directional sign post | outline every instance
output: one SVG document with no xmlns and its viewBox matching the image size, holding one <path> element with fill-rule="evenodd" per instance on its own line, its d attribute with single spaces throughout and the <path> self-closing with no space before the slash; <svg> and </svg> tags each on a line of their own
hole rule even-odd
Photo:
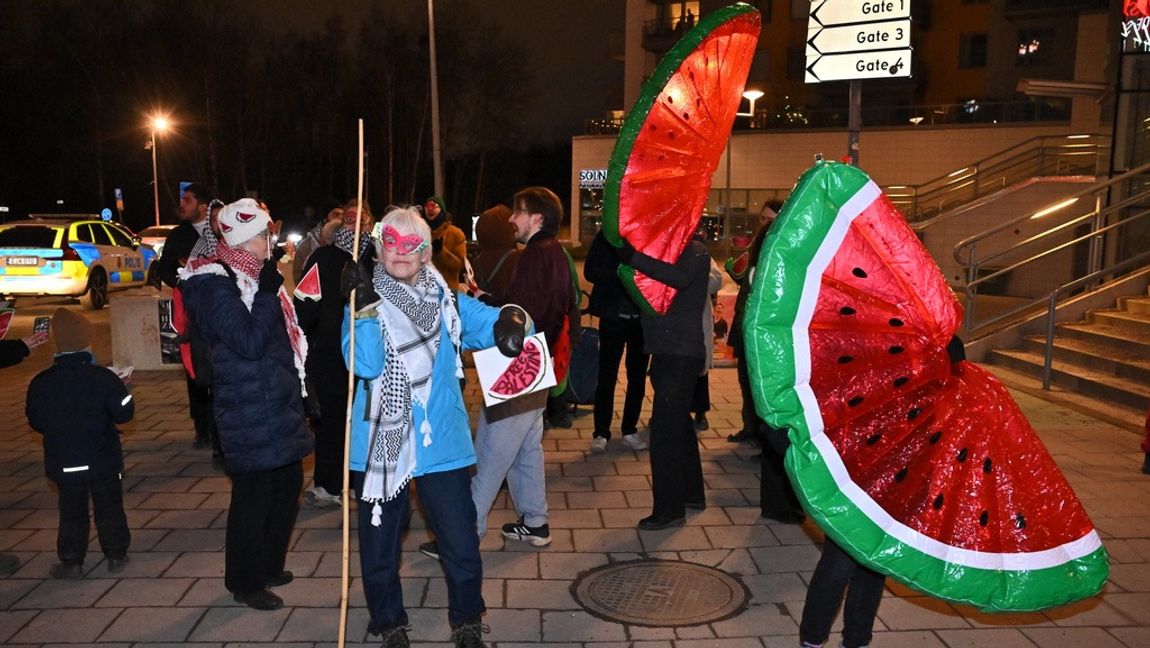
<svg viewBox="0 0 1150 648">
<path fill-rule="evenodd" d="M 861 126 L 861 79 L 911 77 L 910 18 L 910 0 L 812 0 L 808 29 L 805 82 L 810 83 L 843 80 L 850 80 L 848 153 L 853 164 L 858 165 L 859 133 Z"/>
</svg>

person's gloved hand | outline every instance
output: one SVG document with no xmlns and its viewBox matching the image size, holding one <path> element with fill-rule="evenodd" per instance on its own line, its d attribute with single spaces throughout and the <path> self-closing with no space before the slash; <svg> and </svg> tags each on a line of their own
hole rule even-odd
<svg viewBox="0 0 1150 648">
<path fill-rule="evenodd" d="M 258 279 L 258 291 L 263 292 L 274 293 L 278 291 L 284 281 L 283 277 L 278 270 L 276 261 L 269 259 L 262 264 Z"/>
<path fill-rule="evenodd" d="M 432 245 L 433 254 L 439 254 L 443 247 L 443 238 L 433 238 Z"/>
<path fill-rule="evenodd" d="M 279 263 L 282 258 L 287 254 L 286 246 L 276 245 L 272 247 L 270 255 L 270 259 L 276 263 Z"/>
<path fill-rule="evenodd" d="M 523 343 L 531 324 L 531 320 L 525 310 L 515 304 L 509 304 L 502 307 L 497 320 L 494 325 L 494 335 L 496 346 L 502 354 L 508 357 L 517 357 L 522 350 Z"/>
<path fill-rule="evenodd" d="M 631 265 L 634 256 L 636 252 L 635 248 L 624 238 L 622 241 L 622 246 L 616 250 L 616 254 L 621 264 L 627 265 Z"/>
<path fill-rule="evenodd" d="M 341 272 L 340 283 L 340 290 L 345 299 L 349 298 L 353 290 L 355 290 L 355 303 L 352 308 L 354 313 L 376 305 L 382 300 L 368 279 L 366 270 L 352 261 L 348 261 Z"/>
</svg>

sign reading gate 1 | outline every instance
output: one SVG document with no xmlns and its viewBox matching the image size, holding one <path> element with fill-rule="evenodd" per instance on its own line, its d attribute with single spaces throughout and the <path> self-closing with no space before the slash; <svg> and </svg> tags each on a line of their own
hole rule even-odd
<svg viewBox="0 0 1150 648">
<path fill-rule="evenodd" d="M 806 84 L 830 81 L 911 76 L 910 17 L 910 0 L 814 0 L 811 5 L 806 52 Z"/>
</svg>

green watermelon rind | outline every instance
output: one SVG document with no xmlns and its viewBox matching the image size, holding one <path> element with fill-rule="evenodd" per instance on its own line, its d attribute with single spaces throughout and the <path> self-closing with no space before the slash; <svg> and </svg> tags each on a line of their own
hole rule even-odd
<svg viewBox="0 0 1150 648">
<path fill-rule="evenodd" d="M 976 606 L 987 612 L 1026 612 L 1050 608 L 1094 595 L 1105 585 L 1109 560 L 1095 530 L 1073 543 L 1095 549 L 1049 568 L 993 569 L 956 565 L 903 542 L 881 527 L 840 486 L 810 430 L 818 427 L 822 441 L 837 458 L 821 429 L 821 415 L 811 394 L 811 408 L 805 407 L 800 390 L 810 395 L 808 380 L 799 381 L 795 327 L 804 306 L 812 306 L 814 298 L 804 294 L 809 290 L 817 296 L 820 277 L 807 277 L 812 263 L 829 255 L 822 249 L 833 229 L 845 227 L 836 212 L 818 220 L 814 209 L 801 213 L 783 213 L 762 248 L 745 316 L 744 335 L 756 408 L 767 423 L 778 428 L 788 428 L 791 445 L 784 462 L 804 507 L 824 531 L 854 558 L 914 588 L 944 600 Z M 859 170 L 832 162 L 821 162 L 804 174 L 788 201 L 801 205 L 825 191 L 829 202 L 841 206 L 871 181 Z M 809 231 L 801 237 L 788 233 L 788 220 Z M 811 501 L 807 493 L 819 493 L 819 502 Z M 1003 559 L 1025 561 L 1015 553 Z"/>
<path fill-rule="evenodd" d="M 705 16 L 670 49 L 641 88 L 639 96 L 620 129 L 613 151 L 608 163 L 608 175 L 605 179 L 601 228 L 608 241 L 616 247 L 621 247 L 623 240 L 618 231 L 619 220 L 619 202 L 622 182 L 635 143 L 658 97 L 682 64 L 713 31 L 733 18 L 759 11 L 751 5 L 741 2 L 713 11 Z M 633 284 L 634 270 L 624 274 L 624 266 L 620 266 L 619 276 L 643 313 L 656 314 L 656 310 Z"/>
</svg>

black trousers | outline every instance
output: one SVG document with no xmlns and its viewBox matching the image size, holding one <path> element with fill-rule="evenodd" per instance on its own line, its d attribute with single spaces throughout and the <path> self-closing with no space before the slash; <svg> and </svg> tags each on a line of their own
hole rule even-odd
<svg viewBox="0 0 1150 648">
<path fill-rule="evenodd" d="M 338 495 L 343 490 L 344 460 L 344 445 L 348 390 L 347 386 L 348 376 L 343 360 L 339 358 L 337 362 L 324 361 L 308 362 L 309 390 L 315 390 L 319 402 L 320 416 L 315 432 L 315 460 L 313 480 L 316 486 L 323 487 L 328 493 Z"/>
<path fill-rule="evenodd" d="M 742 399 L 741 417 L 742 421 L 742 430 L 754 434 L 758 434 L 763 423 L 756 413 L 748 371 L 747 358 L 740 352 L 736 357 L 737 376 Z"/>
<path fill-rule="evenodd" d="M 636 433 L 640 412 L 645 394 L 646 378 L 649 362 L 649 355 L 643 352 L 644 339 L 640 321 L 638 317 L 630 319 L 616 318 L 601 318 L 599 322 L 600 341 L 598 358 L 599 362 L 597 382 L 594 398 L 594 436 L 611 439 L 611 425 L 614 414 L 614 401 L 620 363 L 626 350 L 626 388 L 620 428 L 623 435 Z"/>
<path fill-rule="evenodd" d="M 118 473 L 106 477 L 86 482 L 72 483 L 58 483 L 59 526 L 57 540 L 57 553 L 61 562 L 79 564 L 84 563 L 89 535 L 90 523 L 88 502 L 91 497 L 99 543 L 104 554 L 110 558 L 121 558 L 126 554 L 130 544 L 130 532 L 123 506 L 122 480 Z"/>
<path fill-rule="evenodd" d="M 799 512 L 803 509 L 785 471 L 784 459 L 789 443 L 786 430 L 764 426 L 764 442 L 762 447 L 760 493 L 760 508 L 763 515 L 772 516 L 779 513 Z"/>
<path fill-rule="evenodd" d="M 199 387 L 192 378 L 186 376 L 189 407 L 189 412 L 194 424 L 196 439 L 209 439 L 214 453 L 217 457 L 221 454 L 219 437 L 214 418 L 212 395 L 210 387 Z"/>
<path fill-rule="evenodd" d="M 696 380 L 705 363 L 705 358 L 655 353 L 652 357 L 650 373 L 654 396 L 650 426 L 650 458 L 652 470 L 653 513 L 656 517 L 682 517 L 685 513 L 685 502 L 705 502 L 705 496 L 698 443 L 690 411 Z"/>
<path fill-rule="evenodd" d="M 697 377 L 692 396 L 691 412 L 697 417 L 703 415 L 711 409 L 710 402 L 709 377 L 709 372 Z"/>
<path fill-rule="evenodd" d="M 800 625 L 800 641 L 816 645 L 824 644 L 829 637 L 830 631 L 846 590 L 846 601 L 843 607 L 844 623 L 842 634 L 842 646 L 849 648 L 865 647 L 870 643 L 875 617 L 882 598 L 885 581 L 884 576 L 859 564 L 828 537 L 809 585 Z"/>
<path fill-rule="evenodd" d="M 280 468 L 232 475 L 232 491 L 227 520 L 225 558 L 225 586 L 230 592 L 246 594 L 264 589 L 268 578 L 277 576 L 284 571 L 286 555 L 298 509 L 298 500 L 303 478 L 302 463 L 298 461 Z"/>
</svg>

